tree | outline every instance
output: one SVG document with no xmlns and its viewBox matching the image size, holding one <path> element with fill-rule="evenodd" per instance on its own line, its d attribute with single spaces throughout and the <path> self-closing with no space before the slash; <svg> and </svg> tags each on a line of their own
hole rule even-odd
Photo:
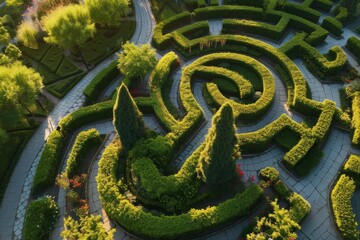
<svg viewBox="0 0 360 240">
<path fill-rule="evenodd" d="M 356 15 L 358 12 L 360 4 L 360 0 L 341 0 L 340 3 L 341 6 L 347 8 L 349 12 L 349 13 L 354 14 Z"/>
<path fill-rule="evenodd" d="M 273 213 L 271 213 L 266 217 L 261 218 L 257 223 L 253 233 L 247 235 L 247 239 L 250 240 L 274 239 L 297 239 L 297 234 L 293 231 L 300 228 L 299 224 L 292 219 L 289 211 L 284 208 L 280 208 L 278 204 L 277 199 L 271 203 L 273 209 Z"/>
<path fill-rule="evenodd" d="M 111 26 L 119 26 L 121 21 L 121 18 L 126 15 L 127 12 L 129 8 L 129 1 L 127 0 L 85 0 L 85 4 L 88 8 L 89 9 L 90 15 L 93 21 L 100 24 L 101 25 L 110 27 Z"/>
<path fill-rule="evenodd" d="M 1 118 L 3 119 L 10 116 L 12 113 L 16 113 L 20 114 L 20 109 L 23 108 L 29 111 L 28 107 L 33 104 L 35 100 L 37 95 L 42 87 L 42 78 L 39 73 L 35 72 L 32 68 L 27 67 L 18 62 L 8 65 L 4 66 L 0 66 L 0 108 L 2 111 Z M 6 114 L 3 113 L 9 113 L 10 115 Z"/>
<path fill-rule="evenodd" d="M 122 144 L 126 150 L 130 150 L 134 146 L 135 142 L 139 140 L 140 138 L 144 137 L 145 131 L 144 123 L 143 121 L 141 112 L 139 111 L 128 90 L 126 86 L 122 84 L 119 89 L 116 101 L 114 107 L 114 125 L 117 132 L 120 138 Z"/>
<path fill-rule="evenodd" d="M 118 67 L 122 73 L 128 78 L 141 77 L 141 78 L 149 72 L 155 65 L 157 61 L 156 57 L 156 53 L 155 49 L 151 48 L 150 44 L 145 44 L 137 47 L 134 43 L 129 43 L 128 41 L 122 45 L 123 51 L 119 55 L 118 63 Z"/>
<path fill-rule="evenodd" d="M 113 234 L 117 230 L 113 229 L 107 232 L 103 225 L 101 221 L 101 215 L 94 216 L 93 214 L 89 216 L 82 216 L 79 221 L 74 220 L 71 216 L 65 219 L 64 223 L 65 229 L 60 235 L 65 239 L 73 240 L 80 239 L 90 239 L 109 240 L 113 240 Z"/>
<path fill-rule="evenodd" d="M 0 44 L 8 44 L 10 41 L 10 35 L 7 30 L 2 24 L 1 22 L 0 24 Z"/>
<path fill-rule="evenodd" d="M 17 30 L 17 35 L 16 35 L 19 42 L 21 42 L 25 46 L 33 49 L 37 49 L 38 47 L 38 41 L 39 30 L 33 23 L 29 22 L 22 22 L 19 26 Z"/>
<path fill-rule="evenodd" d="M 205 146 L 200 155 L 199 163 L 197 169 L 197 173 L 199 178 L 212 187 L 218 187 L 235 176 L 236 172 L 236 165 L 234 161 L 234 157 L 237 153 L 237 139 L 235 133 L 233 110 L 231 106 L 228 102 L 220 108 L 213 118 L 211 127 L 205 141 Z"/>
<path fill-rule="evenodd" d="M 42 18 L 42 24 L 44 28 L 48 35 L 44 40 L 49 43 L 58 45 L 63 48 L 77 47 L 83 61 L 88 69 L 87 65 L 82 55 L 81 51 L 80 46 L 85 43 L 87 39 L 93 36 L 95 32 L 95 24 L 91 21 L 89 12 L 87 8 L 82 5 L 69 5 L 67 6 L 59 7 Z"/>
</svg>

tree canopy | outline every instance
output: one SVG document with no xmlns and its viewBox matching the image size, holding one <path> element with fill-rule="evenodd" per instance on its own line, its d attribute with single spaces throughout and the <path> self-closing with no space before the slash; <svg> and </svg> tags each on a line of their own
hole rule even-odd
<svg viewBox="0 0 360 240">
<path fill-rule="evenodd" d="M 3 23 L 0 23 L 0 44 L 8 44 L 10 41 L 10 35 L 6 28 L 1 24 Z"/>
<path fill-rule="evenodd" d="M 129 8 L 129 1 L 127 0 L 85 0 L 85 5 L 88 7 L 92 20 L 97 23 L 104 26 L 119 26 L 121 21 L 121 18 L 126 15 L 127 12 Z"/>
<path fill-rule="evenodd" d="M 138 46 L 133 43 L 129 43 L 128 41 L 122 45 L 123 51 L 119 54 L 118 65 L 119 70 L 128 78 L 141 77 L 147 74 L 155 65 L 157 61 L 156 57 L 156 53 L 155 49 L 151 48 L 150 44 L 146 44 Z"/>
<path fill-rule="evenodd" d="M 89 12 L 87 8 L 82 5 L 69 5 L 67 6 L 59 7 L 41 19 L 42 25 L 48 36 L 43 39 L 50 44 L 55 44 L 60 46 L 64 48 L 70 48 L 75 45 L 81 45 L 86 42 L 89 37 L 92 37 L 95 32 L 95 24 L 91 21 Z"/>
<path fill-rule="evenodd" d="M 144 123 L 143 121 L 141 112 L 139 111 L 126 86 L 122 84 L 119 89 L 116 101 L 114 107 L 114 125 L 117 132 L 120 138 L 122 144 L 126 150 L 130 150 L 134 145 L 140 138 L 144 137 L 145 131 Z"/>
<path fill-rule="evenodd" d="M 220 108 L 213 118 L 211 127 L 205 141 L 205 147 L 200 156 L 199 164 L 197 169 L 198 177 L 204 181 L 204 182 L 213 187 L 217 187 L 233 178 L 236 173 L 236 165 L 234 161 L 234 157 L 237 141 L 234 121 L 233 110 L 230 104 L 228 103 Z"/>
</svg>

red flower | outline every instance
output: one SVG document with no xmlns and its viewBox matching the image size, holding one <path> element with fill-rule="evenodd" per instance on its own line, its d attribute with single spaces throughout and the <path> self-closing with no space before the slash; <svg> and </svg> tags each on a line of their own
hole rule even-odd
<svg viewBox="0 0 360 240">
<path fill-rule="evenodd" d="M 252 182 L 256 181 L 255 180 L 254 175 L 252 175 L 251 178 Z"/>
</svg>

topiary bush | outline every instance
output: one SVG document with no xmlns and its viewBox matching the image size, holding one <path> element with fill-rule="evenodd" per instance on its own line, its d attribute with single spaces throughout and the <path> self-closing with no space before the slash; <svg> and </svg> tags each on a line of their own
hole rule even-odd
<svg viewBox="0 0 360 240">
<path fill-rule="evenodd" d="M 45 240 L 49 239 L 50 234 L 52 229 L 53 229 L 59 215 L 59 209 L 55 200 L 50 197 L 43 197 L 29 203 L 29 204 L 26 210 L 24 223 L 23 236 L 24 240 Z"/>
</svg>

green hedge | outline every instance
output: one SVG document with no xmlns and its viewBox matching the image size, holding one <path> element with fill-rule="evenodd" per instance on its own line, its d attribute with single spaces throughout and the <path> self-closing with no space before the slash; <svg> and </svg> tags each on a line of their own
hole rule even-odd
<svg viewBox="0 0 360 240">
<path fill-rule="evenodd" d="M 331 9 L 334 3 L 330 0 L 314 0 L 310 6 L 310 7 L 315 9 L 318 10 L 326 12 L 329 12 Z"/>
<path fill-rule="evenodd" d="M 325 80 L 327 76 L 332 75 L 336 73 L 342 69 L 346 63 L 347 59 L 346 55 L 340 47 L 334 46 L 330 49 L 328 54 L 328 58 L 320 53 L 318 50 L 307 43 L 303 40 L 303 36 L 297 36 L 291 40 L 281 46 L 279 50 L 283 52 L 287 55 L 291 57 L 301 57 L 307 64 L 307 65 L 314 74 Z"/>
<path fill-rule="evenodd" d="M 318 120 L 314 127 L 312 129 L 312 135 L 320 140 L 322 140 L 325 136 L 325 135 L 328 131 L 331 125 L 335 111 L 336 104 L 332 101 L 326 99 L 324 102 L 324 106 L 323 110 L 320 115 Z"/>
<path fill-rule="evenodd" d="M 56 202 L 50 197 L 43 197 L 29 203 L 29 204 L 26 210 L 24 223 L 23 236 L 23 240 L 45 240 L 49 239 L 52 228 L 53 229 L 59 215 L 59 209 Z"/>
<path fill-rule="evenodd" d="M 360 39 L 354 36 L 353 36 L 349 38 L 346 45 L 346 48 L 351 51 L 351 53 L 355 55 L 359 60 L 360 58 Z"/>
<path fill-rule="evenodd" d="M 58 172 L 59 165 L 61 161 L 64 142 L 64 136 L 62 132 L 55 129 L 49 136 L 46 143 L 38 165 L 35 173 L 33 185 L 32 190 L 33 194 L 38 194 L 43 191 L 48 187 L 53 185 L 55 182 L 55 178 Z"/>
<path fill-rule="evenodd" d="M 336 36 L 341 36 L 341 35 L 343 32 L 343 24 L 339 21 L 338 20 L 331 17 L 328 17 L 324 18 L 322 23 L 321 26 Z"/>
<path fill-rule="evenodd" d="M 360 183 L 360 156 L 358 155 L 350 155 L 350 157 L 349 158 L 345 164 L 343 169 L 345 173 L 351 177 L 358 183 Z"/>
<path fill-rule="evenodd" d="M 340 7 L 337 14 L 335 18 L 337 20 L 343 24 L 345 24 L 349 16 L 349 14 L 348 9 L 344 7 Z"/>
<path fill-rule="evenodd" d="M 97 100 L 99 96 L 111 82 L 115 80 L 120 74 L 120 72 L 117 67 L 117 61 L 113 61 L 113 62 L 95 76 L 95 77 L 88 85 L 84 90 L 83 92 L 87 100 L 93 103 L 95 103 Z"/>
<path fill-rule="evenodd" d="M 196 233 L 200 233 L 219 224 L 227 222 L 235 218 L 245 215 L 254 205 L 259 199 L 262 194 L 262 189 L 257 185 L 252 185 L 243 192 L 238 194 L 233 198 L 226 201 L 218 205 L 204 209 L 192 209 L 182 214 L 178 215 L 167 216 L 163 215 L 157 216 L 145 211 L 141 208 L 135 206 L 125 198 L 118 188 L 118 181 L 115 174 L 119 158 L 119 145 L 111 144 L 105 151 L 99 163 L 99 172 L 96 178 L 101 201 L 108 215 L 125 229 L 130 232 L 135 233 L 143 237 L 161 239 L 178 238 L 187 234 Z"/>
<path fill-rule="evenodd" d="M 51 186 L 55 183 L 55 179 L 58 172 L 60 161 L 61 163 L 65 137 L 73 132 L 77 129 L 89 123 L 109 118 L 112 118 L 114 101 L 108 101 L 82 108 L 68 115 L 61 120 L 59 124 L 60 130 L 54 130 L 49 136 L 35 173 L 32 191 L 33 194 L 38 194 L 46 190 L 46 188 Z"/>
<path fill-rule="evenodd" d="M 355 190 L 355 184 L 353 180 L 349 177 L 344 174 L 342 174 L 336 183 L 331 193 L 331 202 L 333 211 L 335 218 L 336 223 L 342 235 L 346 239 L 359 239 L 359 234 L 357 230 L 357 223 L 355 219 L 355 215 L 352 209 L 351 198 Z"/>
<path fill-rule="evenodd" d="M 267 180 L 275 181 L 279 179 L 279 173 L 275 168 L 271 167 L 265 167 L 267 168 L 261 169 L 260 173 L 261 174 L 259 175 Z"/>
<path fill-rule="evenodd" d="M 354 97 L 352 101 L 352 114 L 353 112 L 352 123 L 353 135 L 352 142 L 353 144 L 360 145 L 360 92 L 356 92 Z"/>
<path fill-rule="evenodd" d="M 285 12 L 296 15 L 312 22 L 317 23 L 321 15 L 321 13 L 317 11 L 310 8 L 306 7 L 305 6 L 290 2 L 287 2 L 283 5 L 282 10 Z"/>
<path fill-rule="evenodd" d="M 295 193 L 292 193 L 288 199 L 290 206 L 290 214 L 295 221 L 298 222 L 299 222 L 310 212 L 311 208 L 310 204 L 300 195 L 299 194 L 294 192 Z"/>
<path fill-rule="evenodd" d="M 80 166 L 83 161 L 84 161 L 87 154 L 92 148 L 100 144 L 101 141 L 99 133 L 95 128 L 93 128 L 86 131 L 80 132 L 76 138 L 75 142 L 72 149 L 68 159 L 67 162 L 65 172 L 67 174 L 68 178 L 72 178 L 72 177 L 81 173 L 80 170 Z"/>
</svg>

